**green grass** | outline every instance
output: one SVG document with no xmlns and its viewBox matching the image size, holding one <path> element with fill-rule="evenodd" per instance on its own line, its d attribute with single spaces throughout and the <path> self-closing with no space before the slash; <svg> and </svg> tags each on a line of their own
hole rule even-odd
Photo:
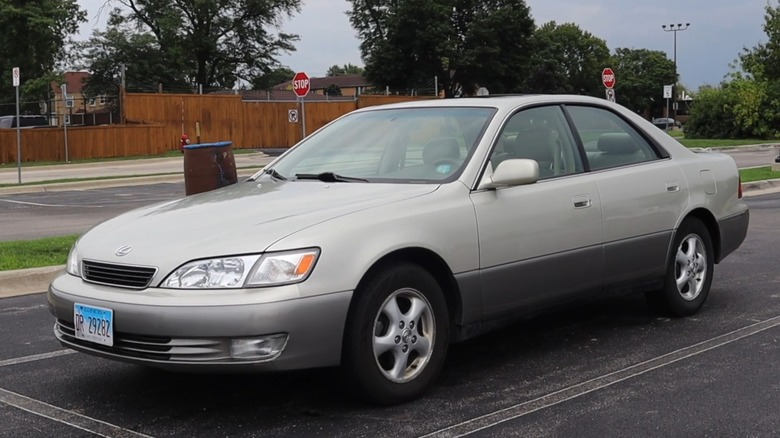
<svg viewBox="0 0 780 438">
<path fill-rule="evenodd" d="M 14 241 L 0 242 L 0 271 L 52 266 L 65 264 L 71 247 L 78 237 L 78 235 L 69 235 L 65 236 L 22 241 Z"/>
<path fill-rule="evenodd" d="M 765 167 L 754 168 L 746 169 L 741 169 L 739 172 L 743 183 L 746 182 L 750 182 L 766 180 L 771 179 L 780 179 L 780 172 L 773 172 L 770 165 Z"/>
<path fill-rule="evenodd" d="M 680 143 L 689 148 L 713 148 L 730 147 L 750 145 L 769 144 L 780 143 L 780 140 L 770 140 L 748 139 L 741 140 L 725 139 L 698 139 L 676 138 Z"/>
<path fill-rule="evenodd" d="M 679 130 L 669 130 L 671 131 L 666 131 L 671 137 L 676 138 L 680 138 L 684 137 L 684 132 Z"/>
</svg>

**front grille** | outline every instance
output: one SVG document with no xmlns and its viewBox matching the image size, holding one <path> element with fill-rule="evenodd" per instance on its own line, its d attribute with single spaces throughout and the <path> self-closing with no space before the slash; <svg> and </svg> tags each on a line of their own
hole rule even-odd
<svg viewBox="0 0 780 438">
<path fill-rule="evenodd" d="M 54 330 L 57 338 L 69 344 L 112 354 L 130 359 L 136 359 L 151 360 L 161 362 L 195 363 L 200 362 L 230 362 L 229 340 L 217 338 L 211 339 L 177 338 L 137 335 L 119 332 L 114 332 L 114 346 L 109 346 L 93 343 L 76 338 L 73 324 L 63 320 L 58 320 Z"/>
<path fill-rule="evenodd" d="M 99 262 L 88 260 L 83 260 L 82 265 L 83 277 L 86 281 L 103 284 L 122 287 L 142 289 L 147 287 L 156 273 L 157 269 L 152 267 L 121 265 Z"/>
</svg>

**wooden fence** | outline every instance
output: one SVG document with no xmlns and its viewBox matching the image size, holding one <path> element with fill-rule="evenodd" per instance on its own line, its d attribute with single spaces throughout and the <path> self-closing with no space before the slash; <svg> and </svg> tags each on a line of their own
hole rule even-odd
<svg viewBox="0 0 780 438">
<path fill-rule="evenodd" d="M 148 94 L 127 94 L 124 103 L 126 124 L 89 127 L 68 127 L 68 159 L 109 158 L 126 156 L 155 155 L 178 149 L 181 135 L 185 133 L 196 143 L 199 126 L 201 143 L 232 141 L 234 148 L 283 148 L 292 146 L 303 138 L 301 124 L 289 122 L 289 110 L 301 110 L 296 101 L 245 101 L 238 95 Z M 353 110 L 370 106 L 426 98 L 401 96 L 365 95 L 356 100 L 306 101 L 304 106 L 307 135 L 331 121 Z M 63 128 L 22 129 L 22 160 L 26 162 L 35 161 L 65 161 L 65 137 Z M 0 129 L 0 163 L 16 163 L 16 129 Z"/>
<path fill-rule="evenodd" d="M 73 160 L 162 154 L 166 152 L 164 136 L 165 127 L 160 124 L 148 125 L 111 125 L 91 127 L 73 127 L 67 129 L 68 143 L 68 159 Z M 23 162 L 58 161 L 65 161 L 65 136 L 63 128 L 29 128 L 21 130 L 21 156 Z M 15 129 L 0 129 L 0 164 L 16 163 L 17 159 L 17 134 Z"/>
</svg>

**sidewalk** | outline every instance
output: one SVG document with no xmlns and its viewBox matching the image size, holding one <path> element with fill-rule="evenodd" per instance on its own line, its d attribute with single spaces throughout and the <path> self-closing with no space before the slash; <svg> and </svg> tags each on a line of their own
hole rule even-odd
<svg viewBox="0 0 780 438">
<path fill-rule="evenodd" d="M 29 193 L 33 192 L 141 185 L 165 182 L 184 182 L 183 157 L 170 157 L 129 160 L 108 161 L 88 163 L 68 164 L 21 167 L 21 178 L 23 185 L 0 187 L 0 194 Z M 271 162 L 275 158 L 260 152 L 247 154 L 234 154 L 238 176 L 249 176 Z M 18 168 L 0 169 L 0 184 L 17 184 L 19 179 Z M 50 182 L 70 179 L 86 179 L 82 181 L 54 183 Z"/>
<path fill-rule="evenodd" d="M 37 184 L 18 186 L 0 187 L 0 195 L 49 191 L 78 190 L 171 182 L 184 182 L 182 156 L 170 158 L 158 158 L 44 166 L 22 167 L 22 183 L 39 183 Z M 0 271 L 0 298 L 8 297 L 45 291 L 52 280 L 64 270 L 64 266 L 55 266 L 14 271 Z M 260 152 L 248 154 L 236 154 L 235 159 L 239 177 L 247 177 L 259 170 L 272 161 L 275 157 Z M 780 180 L 743 183 L 744 196 L 756 196 L 780 191 Z M 0 184 L 16 184 L 18 180 L 17 168 L 0 170 Z M 730 154 L 760 151 L 769 151 L 768 146 L 744 147 L 713 150 Z M 86 178 L 107 178 L 63 183 L 49 183 L 48 181 Z"/>
</svg>

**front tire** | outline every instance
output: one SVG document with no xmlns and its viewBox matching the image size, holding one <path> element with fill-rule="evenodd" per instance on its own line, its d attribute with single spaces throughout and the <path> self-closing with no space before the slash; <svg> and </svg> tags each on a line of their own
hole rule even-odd
<svg viewBox="0 0 780 438">
<path fill-rule="evenodd" d="M 360 397 L 371 402 L 387 405 L 401 403 L 418 397 L 435 379 L 443 366 L 449 339 L 449 322 L 447 308 L 440 285 L 430 273 L 419 266 L 407 263 L 398 263 L 381 270 L 356 292 L 345 329 L 343 356 L 343 370 L 352 390 Z"/>
<path fill-rule="evenodd" d="M 672 252 L 668 265 L 664 288 L 660 291 L 653 292 L 647 294 L 647 300 L 651 307 L 663 314 L 680 317 L 693 315 L 699 311 L 707 299 L 712 281 L 714 262 L 714 252 L 710 235 L 706 227 L 699 219 L 689 218 L 684 221 L 676 233 Z"/>
</svg>

